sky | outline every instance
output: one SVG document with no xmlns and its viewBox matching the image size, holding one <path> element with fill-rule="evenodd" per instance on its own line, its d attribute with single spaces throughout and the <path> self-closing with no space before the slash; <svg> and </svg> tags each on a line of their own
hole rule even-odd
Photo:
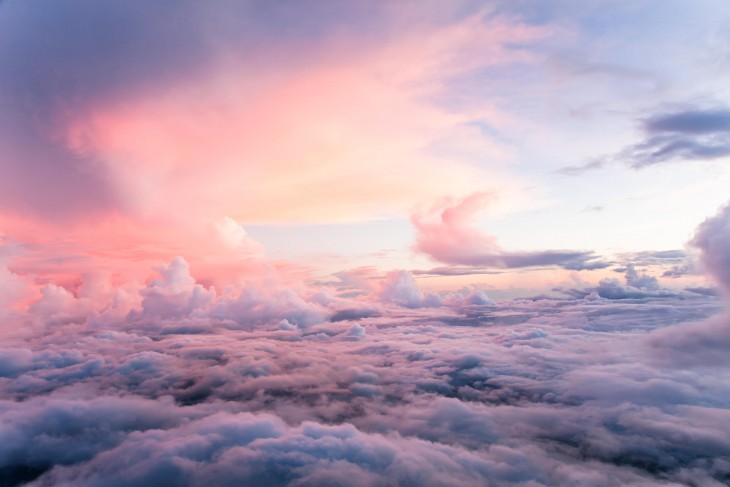
<svg viewBox="0 0 730 487">
<path fill-rule="evenodd" d="M 728 350 L 730 338 L 730 7 L 726 0 L 617 0 L 291 1 L 235 0 L 193 1 L 0 0 L 0 438 L 0 485 L 431 485 L 722 486 L 730 479 Z"/>
</svg>

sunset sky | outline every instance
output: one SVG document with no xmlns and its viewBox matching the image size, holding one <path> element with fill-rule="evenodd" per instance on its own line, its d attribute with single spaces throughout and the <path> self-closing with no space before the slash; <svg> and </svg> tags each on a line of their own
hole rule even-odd
<svg viewBox="0 0 730 487">
<path fill-rule="evenodd" d="M 236 485 L 439 485 L 722 486 L 730 477 L 730 381 L 728 377 L 730 258 L 730 5 L 727 0 L 300 0 L 0 0 L 0 439 L 0 484 L 5 485 Z"/>
<path fill-rule="evenodd" d="M 701 7 L 689 2 L 507 2 L 244 2 L 236 1 L 127 3 L 4 1 L 0 18 L 0 226 L 9 267 L 33 282 L 73 281 L 78 273 L 128 273 L 125 279 L 146 279 L 143 269 L 178 255 L 191 262 L 193 275 L 212 280 L 212 260 L 229 269 L 261 256 L 320 278 L 365 266 L 377 274 L 390 270 L 460 269 L 461 277 L 420 274 L 424 286 L 437 290 L 475 285 L 498 291 L 534 292 L 577 280 L 595 283 L 642 251 L 683 250 L 696 225 L 727 201 L 730 118 L 729 16 L 726 1 L 702 1 Z M 419 244 L 425 230 L 418 222 L 438 222 L 441 211 L 482 193 L 456 225 L 427 230 L 452 254 L 450 258 Z M 496 257 L 481 263 L 469 254 L 532 253 L 535 259 L 511 265 Z M 539 258 L 543 252 L 571 252 L 564 258 Z M 647 268 L 659 277 L 667 266 Z M 514 266 L 506 276 L 491 272 Z"/>
</svg>

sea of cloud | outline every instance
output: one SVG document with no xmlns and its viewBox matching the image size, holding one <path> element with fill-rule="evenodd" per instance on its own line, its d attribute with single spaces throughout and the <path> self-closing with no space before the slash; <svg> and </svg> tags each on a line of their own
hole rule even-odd
<svg viewBox="0 0 730 487">
<path fill-rule="evenodd" d="M 101 310 L 61 288 L 49 287 L 28 312 L 5 318 L 24 324 L 23 333 L 9 333 L 0 352 L 0 477 L 5 485 L 121 486 L 126 485 L 606 485 L 725 485 L 730 477 L 730 378 L 726 368 L 702 355 L 702 340 L 690 338 L 723 318 L 721 298 L 694 293 L 647 290 L 643 296 L 601 297 L 601 290 L 560 298 L 521 299 L 495 303 L 476 295 L 441 299 L 422 295 L 407 273 L 394 274 L 366 302 L 340 299 L 321 290 L 307 296 L 286 289 L 218 294 L 195 283 L 181 258 L 162 270 L 162 277 L 141 290 L 140 304 L 129 311 L 118 301 Z M 673 354 L 677 334 L 691 345 L 690 353 Z"/>
<path fill-rule="evenodd" d="M 116 288 L 99 281 L 86 282 L 75 292 L 48 283 L 29 307 L 3 307 L 0 370 L 0 485 L 128 486 L 197 485 L 510 486 L 726 485 L 730 480 L 730 378 L 727 355 L 730 321 L 723 300 L 730 288 L 726 266 L 730 252 L 730 208 L 701 224 L 692 243 L 700 250 L 700 265 L 718 281 L 717 293 L 670 290 L 629 264 L 623 281 L 609 278 L 588 289 L 558 289 L 551 295 L 494 302 L 483 293 L 423 294 L 410 273 L 398 270 L 365 289 L 361 281 L 341 275 L 342 285 L 287 286 L 275 279 L 221 290 L 195 282 L 186 261 L 179 257 L 158 269 L 160 277 L 139 288 Z M 22 297 L 22 279 L 4 268 L 1 287 Z"/>
</svg>

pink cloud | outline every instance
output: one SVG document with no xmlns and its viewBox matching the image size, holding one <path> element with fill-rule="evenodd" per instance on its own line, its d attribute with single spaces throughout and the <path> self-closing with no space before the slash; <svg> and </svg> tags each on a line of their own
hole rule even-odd
<svg viewBox="0 0 730 487">
<path fill-rule="evenodd" d="M 517 252 L 505 250 L 498 245 L 496 237 L 482 233 L 474 224 L 477 216 L 495 197 L 494 193 L 478 192 L 459 200 L 444 198 L 439 203 L 424 211 L 417 211 L 412 214 L 411 221 L 417 232 L 415 249 L 441 262 L 453 265 L 463 265 L 490 268 L 514 268 L 540 266 L 556 266 L 572 270 L 596 269 L 607 267 L 608 263 L 597 259 L 597 255 L 590 251 L 556 250 L 544 250 Z"/>
<path fill-rule="evenodd" d="M 111 73 L 86 73 L 94 52 L 69 50 L 68 63 L 47 74 L 54 82 L 28 94 L 34 107 L 12 105 L 17 115 L 34 112 L 11 127 L 0 126 L 0 135 L 15 142 L 0 151 L 0 225 L 7 234 L 42 251 L 27 253 L 13 260 L 11 268 L 42 283 L 52 282 L 73 288 L 85 272 L 105 272 L 125 281 L 149 277 L 149 265 L 183 255 L 199 280 L 220 286 L 259 266 L 249 261 L 263 255 L 263 248 L 247 236 L 238 222 L 339 222 L 401 215 L 418 202 L 432 199 L 444 192 L 469 193 L 488 184 L 502 187 L 514 184 L 497 168 L 476 167 L 460 158 L 428 151 L 434 141 L 451 137 L 484 160 L 503 160 L 512 156 L 502 144 L 466 126 L 476 116 L 496 124 L 506 116 L 488 106 L 455 112 L 433 102 L 453 78 L 477 69 L 528 59 L 532 53 L 508 48 L 513 42 L 532 42 L 554 34 L 551 28 L 525 25 L 484 10 L 448 23 L 417 15 L 413 6 L 383 8 L 377 12 L 388 27 L 377 37 L 361 26 L 349 31 L 324 31 L 299 43 L 282 38 L 252 44 L 226 30 L 230 27 L 221 10 L 186 6 L 208 22 L 211 30 L 183 24 L 197 42 L 188 47 L 196 56 L 179 58 L 159 36 L 157 28 L 136 15 L 119 15 L 128 10 L 97 7 L 93 15 L 123 18 L 120 29 L 131 29 L 150 47 L 130 53 L 100 32 L 100 49 L 121 50 L 120 64 Z M 70 41 L 53 30 L 35 41 L 55 53 L 60 46 L 46 44 Z M 18 71 L 51 69 L 30 59 Z M 17 21 L 36 23 L 35 13 L 27 11 Z M 306 54 L 306 62 L 292 61 L 294 52 Z"/>
<path fill-rule="evenodd" d="M 475 193 L 457 202 L 451 199 L 442 200 L 439 204 L 424 212 L 416 212 L 412 215 L 411 220 L 417 232 L 416 250 L 426 254 L 440 261 L 451 264 L 481 265 L 495 262 L 502 251 L 498 245 L 496 237 L 483 234 L 472 225 L 474 218 L 495 196 L 489 193 Z"/>
</svg>

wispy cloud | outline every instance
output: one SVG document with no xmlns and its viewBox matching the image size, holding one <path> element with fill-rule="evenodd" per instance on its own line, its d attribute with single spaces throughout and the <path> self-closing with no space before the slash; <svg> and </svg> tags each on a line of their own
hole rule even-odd
<svg viewBox="0 0 730 487">
<path fill-rule="evenodd" d="M 561 168 L 555 173 L 566 176 L 578 176 L 588 171 L 600 169 L 611 163 L 621 163 L 637 169 L 670 162 L 720 159 L 730 156 L 730 110 L 722 108 L 704 109 L 694 108 L 659 113 L 641 121 L 641 126 L 645 136 L 642 141 L 631 145 L 612 155 L 598 158 L 580 165 Z"/>
</svg>

